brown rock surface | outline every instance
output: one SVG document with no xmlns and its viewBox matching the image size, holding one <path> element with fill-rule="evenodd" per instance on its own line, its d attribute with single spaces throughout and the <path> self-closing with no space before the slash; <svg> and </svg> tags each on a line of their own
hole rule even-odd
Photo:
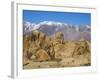
<svg viewBox="0 0 100 80">
<path fill-rule="evenodd" d="M 39 61 L 46 61 L 50 60 L 50 57 L 46 51 L 42 49 L 41 49 L 37 51 L 35 55 L 36 56 L 36 60 Z"/>
<path fill-rule="evenodd" d="M 25 45 L 24 46 L 23 53 L 24 51 L 23 64 L 24 69 L 26 69 L 41 68 L 45 68 L 62 67 L 73 67 L 77 66 L 75 67 L 82 66 L 87 66 L 91 65 L 91 47 L 90 42 L 83 39 L 79 41 L 64 41 L 64 36 L 61 32 L 57 32 L 55 38 L 51 38 L 51 37 L 45 35 L 44 33 L 40 32 L 36 32 L 34 33 L 33 31 L 31 38 L 32 38 L 30 42 L 30 36 L 26 35 L 24 39 L 25 39 L 24 42 Z"/>
</svg>

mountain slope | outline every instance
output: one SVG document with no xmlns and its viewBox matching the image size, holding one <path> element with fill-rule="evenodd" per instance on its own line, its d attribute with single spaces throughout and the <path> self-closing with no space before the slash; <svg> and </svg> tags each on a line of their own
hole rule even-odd
<svg viewBox="0 0 100 80">
<path fill-rule="evenodd" d="M 91 29 L 89 25 L 77 25 L 67 24 L 59 22 L 51 21 L 45 21 L 41 22 L 37 24 L 32 23 L 28 22 L 24 22 L 24 26 L 23 24 L 24 28 L 24 33 L 29 33 L 34 30 L 37 30 L 42 32 L 49 36 L 54 37 L 56 32 L 60 31 L 61 32 L 64 34 L 64 39 L 67 40 L 81 40 L 79 39 L 83 38 L 89 41 L 91 40 L 91 39 L 90 35 L 91 37 L 90 31 L 91 33 Z"/>
</svg>

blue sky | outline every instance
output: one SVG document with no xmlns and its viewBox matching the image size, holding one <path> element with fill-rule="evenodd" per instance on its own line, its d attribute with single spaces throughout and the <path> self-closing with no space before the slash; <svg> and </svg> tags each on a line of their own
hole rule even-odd
<svg viewBox="0 0 100 80">
<path fill-rule="evenodd" d="M 27 10 L 23 10 L 23 20 L 26 21 L 34 23 L 38 23 L 44 21 L 55 21 L 69 24 L 80 25 L 91 25 L 91 14 L 89 13 L 82 13 L 68 12 L 59 12 L 45 11 L 41 11 Z"/>
</svg>

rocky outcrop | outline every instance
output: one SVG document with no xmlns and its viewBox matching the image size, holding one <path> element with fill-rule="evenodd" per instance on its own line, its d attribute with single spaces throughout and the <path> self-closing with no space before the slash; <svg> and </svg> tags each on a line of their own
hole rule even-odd
<svg viewBox="0 0 100 80">
<path fill-rule="evenodd" d="M 23 64 L 26 70 L 27 66 L 29 68 L 36 68 L 37 65 L 37 68 L 54 67 L 66 67 L 83 66 L 87 66 L 91 65 L 91 46 L 89 41 L 82 39 L 78 41 L 65 41 L 64 38 L 64 34 L 62 32 L 58 32 L 55 34 L 55 38 L 51 38 L 51 37 L 46 35 L 42 32 L 38 31 L 33 31 L 31 36 L 27 35 L 24 35 L 24 46 L 23 50 L 24 54 L 23 60 Z"/>
<path fill-rule="evenodd" d="M 42 61 L 47 61 L 51 59 L 47 52 L 45 50 L 41 49 L 37 51 L 35 55 L 36 56 L 36 60 L 41 62 Z"/>
</svg>

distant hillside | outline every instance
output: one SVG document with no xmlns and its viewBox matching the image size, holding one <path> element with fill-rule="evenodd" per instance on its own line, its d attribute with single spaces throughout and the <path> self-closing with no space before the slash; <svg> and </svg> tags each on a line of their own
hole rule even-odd
<svg viewBox="0 0 100 80">
<path fill-rule="evenodd" d="M 77 25 L 67 24 L 59 22 L 49 21 L 44 21 L 42 22 L 41 22 L 37 24 L 28 22 L 24 22 L 23 26 L 24 28 L 24 34 L 30 33 L 31 35 L 31 31 L 36 30 L 43 32 L 47 35 L 53 37 L 55 36 L 55 33 L 59 31 L 63 33 L 64 35 L 64 39 L 67 40 L 79 40 L 83 38 L 86 40 L 90 41 L 91 39 L 91 29 L 89 25 Z"/>
</svg>

